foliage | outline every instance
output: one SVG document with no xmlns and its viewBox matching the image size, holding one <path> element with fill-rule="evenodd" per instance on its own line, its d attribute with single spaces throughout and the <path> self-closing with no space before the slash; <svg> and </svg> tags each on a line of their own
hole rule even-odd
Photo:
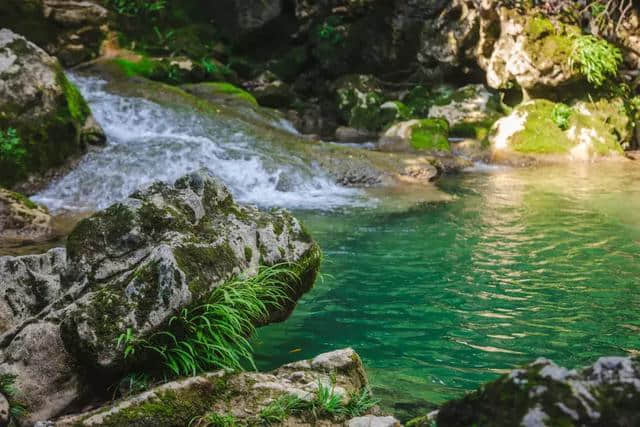
<svg viewBox="0 0 640 427">
<path fill-rule="evenodd" d="M 605 40 L 591 35 L 584 35 L 575 38 L 573 45 L 573 49 L 569 61 L 570 65 L 577 68 L 581 74 L 585 76 L 590 83 L 597 87 L 602 86 L 608 78 L 617 76 L 619 67 L 623 59 L 621 51 L 616 47 Z"/>
<path fill-rule="evenodd" d="M 155 15 L 166 8 L 166 0 L 109 0 L 109 6 L 119 15 L 129 17 L 151 17 Z"/>
<path fill-rule="evenodd" d="M 9 128 L 4 132 L 0 129 L 0 164 L 3 168 L 11 170 L 12 169 L 18 170 L 24 168 L 24 159 L 27 153 L 15 128 Z"/>
<path fill-rule="evenodd" d="M 373 398 L 370 391 L 366 388 L 362 388 L 361 390 L 355 392 L 350 395 L 350 399 L 348 403 L 345 408 L 345 413 L 350 417 L 357 417 L 362 415 L 366 413 L 371 408 L 379 403 L 379 399 Z"/>
<path fill-rule="evenodd" d="M 449 131 L 449 125 L 447 121 L 443 119 L 423 119 L 416 125 L 412 127 L 411 140 L 410 142 L 412 147 L 417 150 L 426 150 L 447 151 L 451 150 L 448 139 Z"/>
<path fill-rule="evenodd" d="M 337 45 L 341 43 L 344 39 L 343 30 L 340 28 L 342 24 L 342 20 L 338 17 L 329 17 L 323 24 L 318 27 L 317 34 L 318 38 L 321 40 L 327 41 L 332 44 Z"/>
<path fill-rule="evenodd" d="M 129 330 L 120 336 L 117 342 L 118 348 L 122 348 L 126 358 L 135 355 L 140 348 L 149 351 L 161 358 L 168 373 L 172 375 L 193 375 L 214 368 L 221 368 L 231 370 L 242 370 L 245 362 L 255 369 L 252 353 L 252 348 L 247 338 L 255 332 L 255 324 L 267 321 L 270 310 L 279 309 L 289 300 L 287 293 L 289 283 L 300 280 L 295 264 L 284 263 L 261 268 L 255 276 L 248 278 L 238 278 L 213 290 L 203 304 L 192 308 L 185 308 L 169 320 L 166 330 L 161 331 L 144 340 L 135 338 Z"/>
<path fill-rule="evenodd" d="M 343 414 L 345 411 L 345 407 L 342 401 L 342 395 L 335 393 L 335 389 L 334 385 L 330 386 L 326 386 L 320 382 L 318 382 L 315 398 L 312 403 L 312 410 L 316 416 L 323 415 L 335 416 Z"/>
<path fill-rule="evenodd" d="M 16 377 L 15 375 L 7 374 L 0 374 L 0 393 L 5 396 L 9 404 L 9 413 L 11 421 L 17 423 L 17 419 L 26 415 L 27 411 L 26 407 L 16 399 L 17 391 L 14 385 Z"/>
<path fill-rule="evenodd" d="M 280 423 L 284 421 L 292 414 L 303 410 L 308 406 L 308 402 L 306 402 L 294 395 L 287 394 L 281 396 L 262 409 L 259 414 L 259 416 L 262 422 L 268 425 Z"/>
<path fill-rule="evenodd" d="M 236 420 L 232 414 L 222 415 L 216 412 L 209 412 L 203 416 L 192 419 L 190 423 L 189 422 L 189 427 L 236 427 Z"/>
<path fill-rule="evenodd" d="M 143 392 L 149 389 L 151 383 L 151 379 L 149 375 L 145 373 L 131 373 L 124 377 L 113 386 L 114 391 L 112 399 L 115 400 L 116 396 L 126 397 Z"/>
<path fill-rule="evenodd" d="M 551 117 L 554 123 L 563 130 L 567 130 L 569 126 L 569 121 L 571 116 L 573 112 L 573 109 L 567 105 L 562 103 L 557 103 L 554 107 L 551 114 Z"/>
</svg>

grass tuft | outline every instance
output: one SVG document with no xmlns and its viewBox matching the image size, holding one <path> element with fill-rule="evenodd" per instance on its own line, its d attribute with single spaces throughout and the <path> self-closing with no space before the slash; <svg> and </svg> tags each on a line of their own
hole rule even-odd
<svg viewBox="0 0 640 427">
<path fill-rule="evenodd" d="M 9 374 L 2 374 L 0 377 L 0 393 L 5 396 L 9 404 L 10 423 L 19 424 L 18 419 L 23 417 L 27 414 L 27 410 L 26 406 L 17 400 L 16 396 L 18 392 L 15 387 L 16 376 Z"/>
<path fill-rule="evenodd" d="M 618 69 L 623 60 L 622 52 L 615 46 L 605 40 L 592 35 L 584 35 L 575 38 L 573 42 L 573 50 L 570 57 L 569 62 L 572 67 L 575 67 L 587 78 L 588 82 L 597 87 L 601 86 L 610 78 L 618 76 Z"/>
</svg>

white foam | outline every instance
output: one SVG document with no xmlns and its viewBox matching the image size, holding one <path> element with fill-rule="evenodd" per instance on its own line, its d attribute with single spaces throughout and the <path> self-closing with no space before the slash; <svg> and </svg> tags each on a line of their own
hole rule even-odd
<svg viewBox="0 0 640 427">
<path fill-rule="evenodd" d="M 91 77 L 70 76 L 88 101 L 96 119 L 104 128 L 108 142 L 105 148 L 90 152 L 71 172 L 32 198 L 48 206 L 52 211 L 65 210 L 102 209 L 126 197 L 138 188 L 157 180 L 170 182 L 187 173 L 203 167 L 220 177 L 230 188 L 237 200 L 266 207 L 280 207 L 312 209 L 330 209 L 340 206 L 364 203 L 360 191 L 340 186 L 327 176 L 316 170 L 312 170 L 306 163 L 292 155 L 277 151 L 267 140 L 260 140 L 243 132 L 242 125 L 230 120 L 210 118 L 166 108 L 143 99 L 119 97 L 104 90 L 105 82 Z"/>
</svg>

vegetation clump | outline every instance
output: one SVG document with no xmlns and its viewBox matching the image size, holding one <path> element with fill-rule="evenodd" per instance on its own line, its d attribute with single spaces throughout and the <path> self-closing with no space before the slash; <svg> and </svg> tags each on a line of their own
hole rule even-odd
<svg viewBox="0 0 640 427">
<path fill-rule="evenodd" d="M 580 73 L 585 76 L 588 82 L 597 87 L 601 87 L 608 79 L 618 76 L 618 69 L 623 60 L 621 51 L 615 46 L 605 40 L 592 35 L 582 35 L 574 39 L 572 52 L 569 61 L 571 66 L 577 68 Z"/>
<path fill-rule="evenodd" d="M 7 400 L 9 404 L 9 415 L 10 425 L 13 423 L 18 425 L 18 420 L 26 415 L 27 415 L 27 408 L 16 397 L 18 393 L 14 385 L 15 384 L 16 376 L 11 374 L 0 374 L 0 392 Z"/>
<path fill-rule="evenodd" d="M 420 121 L 417 125 L 412 128 L 411 141 L 411 145 L 415 150 L 420 150 L 451 151 L 448 139 L 449 129 L 449 125 L 447 121 L 443 119 L 425 119 Z"/>
<path fill-rule="evenodd" d="M 17 171 L 24 168 L 24 159 L 27 153 L 25 148 L 15 128 L 9 128 L 5 131 L 0 130 L 0 169 L 7 171 Z"/>
<path fill-rule="evenodd" d="M 554 107 L 551 113 L 552 119 L 557 126 L 562 130 L 566 130 L 569 128 L 570 118 L 573 112 L 573 109 L 567 105 L 562 103 L 557 103 Z"/>
</svg>

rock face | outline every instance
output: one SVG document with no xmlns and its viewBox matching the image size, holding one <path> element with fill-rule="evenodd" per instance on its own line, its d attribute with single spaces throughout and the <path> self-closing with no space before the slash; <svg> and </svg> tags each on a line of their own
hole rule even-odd
<svg viewBox="0 0 640 427">
<path fill-rule="evenodd" d="M 0 242 L 5 241 L 35 241 L 47 239 L 52 235 L 51 217 L 45 208 L 34 203 L 22 195 L 0 188 Z"/>
<path fill-rule="evenodd" d="M 107 10 L 95 2 L 83 0 L 4 0 L 0 6 L 0 27 L 6 27 L 24 36 L 47 51 L 50 55 L 55 56 L 66 66 L 72 66 L 95 58 L 99 53 L 101 43 L 107 31 L 106 26 L 108 15 Z"/>
<path fill-rule="evenodd" d="M 285 365 L 269 373 L 250 373 L 226 374 L 222 371 L 165 384 L 136 396 L 128 398 L 109 406 L 82 414 L 63 417 L 46 425 L 60 427 L 69 426 L 168 426 L 188 425 L 194 418 L 215 412 L 221 416 L 233 416 L 237 425 L 259 425 L 266 422 L 261 416 L 263 410 L 280 397 L 290 395 L 307 402 L 312 401 L 320 384 L 342 397 L 343 402 L 348 403 L 352 394 L 368 387 L 367 380 L 360 358 L 351 348 L 320 355 L 313 359 L 300 361 Z M 397 425 L 397 421 L 392 418 L 363 417 L 348 421 L 348 425 L 389 427 Z M 309 422 L 305 417 L 312 415 L 303 413 L 285 416 L 287 425 L 298 425 Z M 317 421 L 324 425 L 344 425 L 343 423 L 319 412 Z M 158 401 L 170 411 L 152 411 Z"/>
<path fill-rule="evenodd" d="M 288 290 L 291 302 L 281 309 L 271 311 L 271 321 L 279 321 L 287 317 L 299 297 L 313 285 L 320 260 L 320 250 L 297 220 L 284 211 L 265 213 L 254 208 L 236 205 L 225 187 L 204 172 L 186 176 L 172 185 L 157 183 L 133 194 L 126 200 L 81 222 L 68 238 L 66 252 L 58 248 L 38 257 L 0 257 L 3 277 L 0 291 L 13 300 L 0 339 L 1 356 L 0 371 L 17 374 L 16 387 L 23 392 L 34 419 L 54 416 L 81 397 L 85 371 L 100 372 L 103 379 L 119 373 L 125 366 L 123 351 L 116 346 L 119 334 L 130 329 L 137 337 L 144 338 L 165 326 L 171 317 L 181 309 L 201 302 L 211 290 L 238 275 L 254 275 L 260 265 L 272 265 L 284 262 L 293 262 L 301 280 L 292 281 Z M 54 393 L 58 400 L 50 400 Z"/>
<path fill-rule="evenodd" d="M 598 360 L 595 364 L 580 371 L 565 369 L 546 359 L 539 359 L 526 367 L 512 372 L 461 399 L 446 403 L 437 414 L 437 425 L 447 427 L 478 425 L 511 426 L 575 425 L 584 426 L 640 426 L 640 364 L 637 360 L 621 357 L 605 357 Z"/>
<path fill-rule="evenodd" d="M 631 137 L 630 122 L 622 107 L 623 101 L 619 99 L 608 100 L 604 99 L 592 102 L 579 101 L 571 107 L 541 99 L 524 102 L 514 109 L 510 115 L 497 121 L 491 131 L 489 138 L 494 160 L 508 162 L 522 156 L 531 156 L 540 158 L 557 156 L 556 158 L 582 161 L 607 156 L 620 156 L 622 152 L 622 144 L 628 143 Z"/>
<path fill-rule="evenodd" d="M 216 22 L 230 37 L 242 37 L 259 30 L 263 28 L 281 15 L 284 1 L 280 0 L 265 1 L 261 0 L 221 0 L 211 4 L 212 10 L 216 18 Z"/>
<path fill-rule="evenodd" d="M 0 157 L 0 185 L 12 186 L 30 176 L 36 179 L 56 168 L 64 165 L 69 159 L 77 156 L 85 151 L 87 143 L 104 140 L 104 135 L 91 116 L 90 109 L 76 88 L 66 78 L 57 60 L 31 42 L 7 29 L 1 29 L 0 34 L 0 130 L 6 135 L 13 131 L 14 149 Z"/>
</svg>

